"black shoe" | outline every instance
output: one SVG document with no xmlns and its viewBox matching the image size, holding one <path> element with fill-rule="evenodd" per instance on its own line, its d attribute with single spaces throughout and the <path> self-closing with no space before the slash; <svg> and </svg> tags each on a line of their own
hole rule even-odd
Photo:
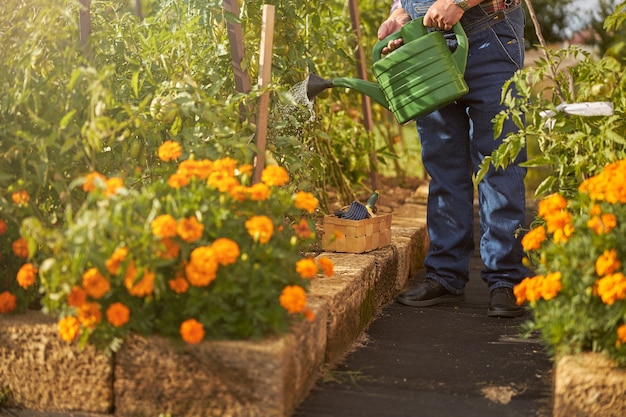
<svg viewBox="0 0 626 417">
<path fill-rule="evenodd" d="M 524 314 L 522 307 L 517 305 L 515 295 L 514 297 L 513 289 L 508 287 L 500 287 L 491 291 L 491 296 L 487 314 L 488 317 L 496 317 L 507 318 L 518 317 Z"/>
<path fill-rule="evenodd" d="M 416 286 L 400 295 L 397 299 L 398 302 L 405 305 L 417 307 L 422 307 L 431 306 L 448 302 L 464 301 L 464 294 L 454 294 L 445 289 L 441 284 L 431 279 L 425 279 Z"/>
</svg>

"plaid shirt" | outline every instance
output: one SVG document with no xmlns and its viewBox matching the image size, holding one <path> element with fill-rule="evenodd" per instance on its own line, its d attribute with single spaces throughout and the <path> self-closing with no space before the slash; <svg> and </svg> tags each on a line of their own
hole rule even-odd
<svg viewBox="0 0 626 417">
<path fill-rule="evenodd" d="M 482 8 L 487 14 L 491 14 L 500 11 L 504 10 L 508 8 L 516 6 L 520 4 L 521 0 L 483 0 L 478 6 Z M 391 7 L 391 12 L 397 9 L 400 5 L 400 0 L 393 0 Z"/>
</svg>

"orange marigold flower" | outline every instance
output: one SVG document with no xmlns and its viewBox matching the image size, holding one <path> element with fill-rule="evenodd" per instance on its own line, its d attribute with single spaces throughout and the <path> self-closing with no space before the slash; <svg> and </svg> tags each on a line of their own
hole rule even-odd
<svg viewBox="0 0 626 417">
<path fill-rule="evenodd" d="M 334 263 L 329 259 L 325 257 L 319 257 L 317 261 L 320 267 L 324 272 L 325 276 L 329 277 L 333 276 L 334 272 Z"/>
<path fill-rule="evenodd" d="M 213 169 L 216 171 L 222 171 L 229 176 L 234 176 L 238 163 L 236 160 L 228 157 L 218 159 L 213 162 Z"/>
<path fill-rule="evenodd" d="M 595 291 L 601 298 L 604 303 L 608 305 L 613 305 L 617 301 L 626 299 L 626 277 L 620 272 L 614 274 L 608 275 L 596 281 L 596 286 Z"/>
<path fill-rule="evenodd" d="M 114 251 L 110 258 L 105 261 L 105 266 L 108 272 L 113 275 L 117 275 L 119 272 L 122 264 L 126 258 L 128 254 L 128 247 L 117 247 Z"/>
<path fill-rule="evenodd" d="M 251 175 L 254 167 L 250 164 L 243 164 L 245 165 L 240 165 L 237 170 L 239 175 Z"/>
<path fill-rule="evenodd" d="M 310 279 L 315 277 L 318 271 L 318 268 L 313 258 L 306 258 L 300 260 L 296 262 L 296 270 L 302 278 Z"/>
<path fill-rule="evenodd" d="M 185 278 L 181 276 L 180 276 L 168 281 L 169 288 L 174 292 L 178 294 L 186 293 L 189 287 L 189 284 Z"/>
<path fill-rule="evenodd" d="M 156 217 L 151 223 L 151 229 L 153 235 L 161 238 L 168 238 L 175 237 L 177 233 L 177 222 L 175 218 L 169 214 L 164 214 Z"/>
<path fill-rule="evenodd" d="M 30 263 L 26 263 L 18 270 L 17 277 L 17 281 L 20 286 L 25 289 L 29 288 L 29 287 L 35 283 L 36 277 L 38 270 L 34 265 Z"/>
<path fill-rule="evenodd" d="M 159 159 L 165 162 L 178 159 L 182 154 L 182 148 L 180 144 L 176 142 L 169 140 L 164 141 L 159 147 L 157 152 Z"/>
<path fill-rule="evenodd" d="M 287 171 L 283 167 L 279 166 L 270 165 L 265 167 L 261 175 L 261 181 L 269 186 L 282 186 L 288 183 L 290 179 Z"/>
<path fill-rule="evenodd" d="M 553 236 L 553 241 L 558 244 L 567 242 L 569 239 L 573 234 L 575 229 L 574 229 L 573 225 L 569 224 L 566 224 L 561 228 L 555 230 Z"/>
<path fill-rule="evenodd" d="M 170 176 L 167 182 L 170 187 L 176 189 L 184 187 L 188 185 L 190 181 L 190 177 L 177 173 L 175 173 Z"/>
<path fill-rule="evenodd" d="M 220 265 L 225 266 L 225 265 L 234 264 L 240 256 L 240 250 L 239 246 L 236 242 L 231 239 L 225 238 L 218 238 L 213 242 L 212 246 L 216 259 Z"/>
<path fill-rule="evenodd" d="M 190 243 L 195 241 L 201 238 L 204 230 L 204 225 L 197 220 L 195 216 L 190 216 L 189 218 L 183 219 L 178 222 L 176 230 L 181 239 L 186 242 Z"/>
<path fill-rule="evenodd" d="M 190 178 L 207 179 L 213 171 L 213 162 L 204 158 L 203 160 L 186 160 L 181 162 L 176 173 Z"/>
<path fill-rule="evenodd" d="M 562 276 L 559 271 L 546 274 L 545 278 L 542 280 L 541 297 L 546 300 L 549 300 L 553 298 L 559 293 L 562 288 L 561 280 Z"/>
<path fill-rule="evenodd" d="M 598 204 L 592 204 L 592 205 L 589 211 L 589 214 L 593 216 L 599 216 L 602 212 L 601 206 Z"/>
<path fill-rule="evenodd" d="M 549 233 L 553 233 L 557 230 L 562 229 L 567 225 L 571 223 L 571 214 L 567 211 L 559 211 L 553 212 L 548 214 L 544 217 L 546 221 L 546 228 Z"/>
<path fill-rule="evenodd" d="M 147 296 L 153 293 L 154 289 L 154 285 L 155 273 L 150 271 L 145 267 L 140 275 L 133 260 L 126 269 L 124 284 L 130 294 L 137 297 Z"/>
<path fill-rule="evenodd" d="M 248 188 L 247 192 L 251 200 L 256 201 L 264 201 L 268 199 L 271 193 L 270 188 L 266 184 L 262 183 L 256 183 L 249 187 Z"/>
<path fill-rule="evenodd" d="M 105 295 L 110 289 L 110 284 L 108 280 L 104 278 L 98 269 L 93 267 L 83 273 L 82 278 L 82 286 L 85 291 L 91 298 L 95 299 L 99 299 Z"/>
<path fill-rule="evenodd" d="M 280 304 L 288 313 L 293 314 L 303 312 L 306 306 L 306 295 L 305 291 L 302 287 L 295 285 L 287 285 L 282 291 L 279 297 Z"/>
<path fill-rule="evenodd" d="M 617 253 L 615 249 L 605 250 L 597 259 L 595 265 L 596 273 L 601 277 L 607 275 L 612 274 L 621 268 L 621 263 L 618 257 Z"/>
<path fill-rule="evenodd" d="M 295 207 L 300 209 L 305 210 L 310 213 L 313 213 L 318 206 L 319 202 L 318 200 L 312 193 L 300 191 L 301 192 L 297 192 L 294 198 L 296 203 L 294 203 Z"/>
<path fill-rule="evenodd" d="M 219 265 L 213 248 L 208 246 L 201 246 L 193 250 L 190 255 L 190 260 L 185 269 L 186 277 L 190 284 L 196 287 L 208 286 L 216 277 L 217 272 Z"/>
<path fill-rule="evenodd" d="M 102 318 L 102 313 L 99 304 L 94 302 L 87 302 L 77 308 L 77 317 L 81 325 L 87 328 L 93 329 L 97 324 L 101 322 Z"/>
<path fill-rule="evenodd" d="M 8 227 L 6 223 L 3 219 L 0 219 L 0 235 L 4 235 L 6 232 Z"/>
<path fill-rule="evenodd" d="M 620 346 L 625 343 L 626 343 L 626 324 L 621 324 L 618 328 L 616 332 L 617 336 L 616 346 Z"/>
<path fill-rule="evenodd" d="M 266 216 L 253 216 L 244 223 L 249 235 L 255 240 L 263 244 L 268 243 L 272 236 L 274 231 L 274 226 L 270 218 Z"/>
<path fill-rule="evenodd" d="M 294 231 L 297 236 L 302 239 L 308 239 L 312 236 L 312 232 L 309 224 L 306 219 L 302 218 L 300 222 L 294 225 L 293 226 Z"/>
<path fill-rule="evenodd" d="M 528 301 L 532 303 L 535 302 L 541 298 L 542 291 L 543 287 L 543 281 L 544 277 L 539 275 L 540 276 L 528 277 L 526 278 L 514 287 L 514 293 L 516 297 L 516 301 L 518 305 L 521 305 Z"/>
<path fill-rule="evenodd" d="M 69 306 L 75 307 L 79 307 L 87 301 L 87 293 L 81 287 L 77 286 L 73 286 L 67 298 L 67 302 Z"/>
<path fill-rule="evenodd" d="M 12 195 L 12 201 L 17 205 L 22 206 L 26 206 L 28 205 L 30 201 L 30 197 L 27 191 L 26 190 L 23 190 L 15 192 Z"/>
<path fill-rule="evenodd" d="M 563 210 L 567 207 L 567 201 L 564 197 L 559 194 L 555 193 L 548 196 L 541 200 L 538 204 L 538 215 L 544 219 L 548 216 L 554 213 L 557 213 Z"/>
<path fill-rule="evenodd" d="M 190 344 L 198 344 L 204 339 L 205 335 L 205 331 L 203 326 L 200 322 L 195 319 L 188 319 L 183 322 L 180 327 L 180 332 L 182 339 L 186 342 Z"/>
<path fill-rule="evenodd" d="M 22 258 L 27 258 L 29 255 L 28 243 L 26 239 L 24 238 L 19 238 L 13 242 L 12 247 L 13 252 L 17 257 Z"/>
<path fill-rule="evenodd" d="M 115 327 L 121 327 L 129 321 L 130 317 L 130 309 L 125 305 L 119 302 L 115 302 L 108 307 L 106 313 L 107 321 Z"/>
<path fill-rule="evenodd" d="M 231 188 L 228 192 L 229 194 L 232 199 L 238 202 L 243 202 L 247 198 L 248 192 L 248 188 L 240 184 Z"/>
<path fill-rule="evenodd" d="M 241 185 L 237 179 L 234 176 L 230 175 L 224 171 L 215 171 L 210 174 L 207 181 L 208 185 L 211 187 L 217 188 L 220 192 L 228 192 L 237 186 Z"/>
<path fill-rule="evenodd" d="M 87 192 L 91 192 L 96 190 L 97 188 L 101 188 L 105 187 L 106 181 L 106 176 L 95 171 L 86 175 L 85 180 L 82 186 L 83 191 Z"/>
<path fill-rule="evenodd" d="M 310 309 L 309 308 L 305 308 L 305 310 L 303 311 L 305 319 L 309 322 L 313 322 L 315 320 L 315 316 L 314 312 Z"/>
<path fill-rule="evenodd" d="M 0 295 L 0 314 L 6 314 L 11 312 L 16 309 L 16 303 L 17 297 L 9 291 L 3 291 Z"/>
<path fill-rule="evenodd" d="M 68 316 L 61 319 L 58 323 L 59 330 L 59 334 L 62 339 L 67 342 L 71 342 L 77 338 L 80 332 L 80 323 L 77 318 L 72 316 Z"/>
<path fill-rule="evenodd" d="M 180 251 L 180 247 L 176 241 L 172 239 L 162 239 L 161 244 L 163 245 L 163 249 L 158 252 L 159 256 L 163 259 L 174 259 L 179 256 Z"/>
<path fill-rule="evenodd" d="M 616 227 L 617 223 L 617 219 L 615 215 L 610 213 L 606 213 L 599 216 L 598 215 L 594 216 L 587 221 L 587 227 L 592 230 L 598 235 L 605 234 L 609 233 L 612 229 Z"/>
<path fill-rule="evenodd" d="M 540 248 L 542 243 L 546 240 L 546 230 L 544 226 L 540 226 L 533 229 L 526 233 L 522 239 L 521 243 L 524 250 L 527 251 L 536 250 Z"/>
<path fill-rule="evenodd" d="M 111 178 L 106 180 L 105 185 L 106 189 L 105 194 L 108 197 L 117 194 L 118 190 L 124 188 L 124 182 L 121 178 L 117 177 L 113 177 Z"/>
</svg>

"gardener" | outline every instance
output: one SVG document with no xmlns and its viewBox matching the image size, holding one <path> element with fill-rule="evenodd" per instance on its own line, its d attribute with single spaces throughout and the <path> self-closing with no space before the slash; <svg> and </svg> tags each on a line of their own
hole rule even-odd
<svg viewBox="0 0 626 417">
<path fill-rule="evenodd" d="M 390 17 L 379 27 L 378 38 L 382 39 L 397 30 L 411 19 L 423 16 L 425 26 L 447 31 L 460 21 L 468 37 L 469 51 L 465 79 L 470 91 L 459 100 L 426 116 L 415 119 L 422 146 L 422 161 L 431 178 L 427 210 L 427 224 L 430 241 L 429 251 L 425 260 L 426 279 L 397 298 L 400 303 L 411 306 L 422 307 L 463 300 L 464 288 L 469 278 L 469 260 L 473 250 L 474 188 L 472 178 L 483 158 L 491 154 L 502 142 L 505 135 L 515 129 L 514 122 L 506 121 L 501 135 L 495 141 L 492 120 L 504 107 L 501 103 L 503 85 L 523 66 L 524 52 L 523 36 L 524 16 L 519 0 L 395 0 Z M 525 152 L 521 152 L 516 161 L 505 169 L 490 169 L 478 186 L 478 195 L 480 226 L 480 252 L 484 265 L 481 275 L 491 293 L 487 314 L 491 317 L 518 317 L 524 312 L 516 303 L 512 288 L 529 274 L 521 262 L 523 253 L 517 231 L 525 221 L 525 192 L 524 179 L 526 170 L 518 165 L 527 158 Z M 401 39 L 389 42 L 383 53 L 387 53 L 401 46 Z"/>
</svg>

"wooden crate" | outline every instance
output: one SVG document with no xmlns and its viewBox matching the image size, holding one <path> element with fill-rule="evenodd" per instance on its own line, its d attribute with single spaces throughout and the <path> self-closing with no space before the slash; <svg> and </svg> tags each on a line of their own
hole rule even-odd
<svg viewBox="0 0 626 417">
<path fill-rule="evenodd" d="M 342 219 L 332 215 L 324 216 L 324 235 L 322 244 L 323 250 L 330 251 L 352 253 L 362 253 L 377 249 L 391 244 L 391 214 L 383 214 L 375 217 L 357 221 Z"/>
</svg>

